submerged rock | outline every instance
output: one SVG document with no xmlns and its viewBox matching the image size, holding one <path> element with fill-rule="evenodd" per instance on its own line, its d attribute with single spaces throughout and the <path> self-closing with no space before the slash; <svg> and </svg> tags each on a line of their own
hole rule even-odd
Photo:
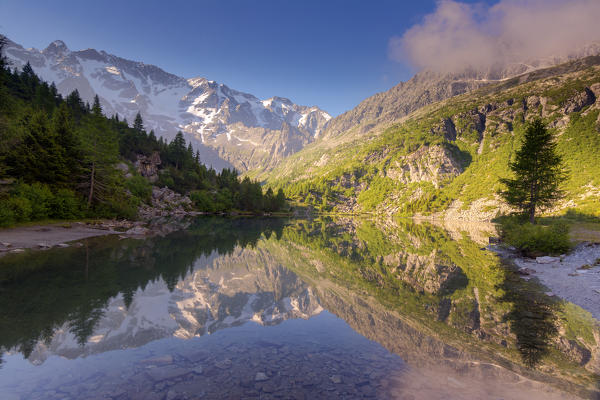
<svg viewBox="0 0 600 400">
<path fill-rule="evenodd" d="M 269 379 L 267 375 L 263 372 L 258 372 L 255 377 L 255 381 L 265 381 Z"/>
</svg>

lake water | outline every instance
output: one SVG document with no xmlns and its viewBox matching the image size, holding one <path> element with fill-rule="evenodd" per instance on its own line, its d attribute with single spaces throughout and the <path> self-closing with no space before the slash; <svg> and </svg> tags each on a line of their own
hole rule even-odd
<svg viewBox="0 0 600 400">
<path fill-rule="evenodd" d="M 537 283 L 524 281 L 485 247 L 494 227 L 487 225 L 440 226 L 423 222 L 342 218 L 309 220 L 264 218 L 199 218 L 187 222 L 187 228 L 164 236 L 141 239 L 110 237 L 85 240 L 69 248 L 6 255 L 0 259 L 0 399 L 263 399 L 280 398 L 303 399 L 538 399 L 599 398 L 600 353 L 598 324 L 585 310 L 547 295 Z"/>
</svg>

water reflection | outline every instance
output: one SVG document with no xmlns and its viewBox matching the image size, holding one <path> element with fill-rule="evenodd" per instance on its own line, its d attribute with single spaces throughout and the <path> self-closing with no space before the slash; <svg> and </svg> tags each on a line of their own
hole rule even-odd
<svg viewBox="0 0 600 400">
<path fill-rule="evenodd" d="M 16 349 L 28 358 L 37 342 L 50 342 L 57 328 L 66 325 L 80 345 L 87 342 L 99 320 L 104 315 L 109 299 L 120 298 L 125 308 L 130 308 L 135 292 L 144 292 L 147 286 L 162 282 L 171 293 L 179 281 L 192 271 L 197 260 L 205 258 L 231 254 L 235 249 L 255 246 L 262 234 L 281 236 L 284 221 L 276 219 L 265 219 L 253 220 L 250 224 L 242 220 L 212 218 L 197 220 L 185 230 L 175 232 L 165 237 L 156 237 L 145 240 L 125 239 L 114 237 L 87 240 L 82 247 L 50 250 L 29 255 L 8 255 L 0 259 L 0 272 L 2 315 L 0 322 L 0 348 Z"/>
<path fill-rule="evenodd" d="M 230 396 L 268 396 L 285 393 L 315 397 L 379 397 L 454 398 L 485 397 L 534 398 L 531 393 L 543 393 L 543 398 L 563 397 L 557 386 L 584 397 L 597 398 L 599 364 L 596 323 L 573 305 L 566 305 L 545 295 L 535 283 L 522 281 L 492 253 L 482 248 L 486 230 L 465 226 L 451 228 L 405 220 L 366 220 L 346 218 L 307 220 L 198 218 L 186 230 L 144 240 L 109 238 L 89 240 L 82 246 L 0 258 L 0 347 L 5 352 L 6 372 L 0 371 L 0 388 L 7 384 L 9 371 L 27 376 L 59 364 L 67 371 L 93 369 L 86 379 L 96 385 L 99 379 L 124 385 L 124 398 L 136 398 L 125 388 L 138 381 L 143 398 L 160 397 L 179 385 L 182 393 L 209 384 L 202 379 L 222 382 L 202 391 L 210 397 L 226 389 Z M 98 372 L 116 349 L 126 367 L 113 377 Z M 199 346 L 203 348 L 202 370 L 187 356 Z M 27 358 L 29 365 L 42 364 L 34 372 L 15 361 L 17 352 Z M 44 399 L 44 383 L 35 392 Z M 58 362 L 55 354 L 72 361 Z M 271 326 L 259 331 L 251 326 Z M 105 397 L 119 397 L 109 390 Z M 168 375 L 174 367 L 180 375 Z M 55 397 L 70 395 L 56 392 Z"/>
<path fill-rule="evenodd" d="M 516 346 L 521 355 L 523 362 L 530 367 L 536 367 L 551 350 L 551 344 L 558 334 L 558 313 L 560 309 L 560 304 L 558 300 L 546 295 L 519 278 L 513 273 L 508 272 L 505 279 L 500 286 L 505 293 L 501 300 L 511 304 L 511 309 L 503 319 L 509 323 L 511 331 L 516 337 Z"/>
</svg>

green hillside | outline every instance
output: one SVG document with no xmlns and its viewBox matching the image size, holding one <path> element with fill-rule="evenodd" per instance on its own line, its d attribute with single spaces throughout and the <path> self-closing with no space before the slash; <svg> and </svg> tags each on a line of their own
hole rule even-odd
<svg viewBox="0 0 600 400">
<path fill-rule="evenodd" d="M 354 128 L 336 137 L 325 137 L 291 156 L 272 172 L 251 174 L 274 186 L 284 188 L 288 196 L 297 202 L 313 206 L 322 211 L 412 214 L 429 214 L 443 211 L 447 214 L 472 219 L 490 219 L 505 208 L 495 193 L 500 189 L 499 178 L 509 175 L 508 164 L 520 144 L 526 123 L 540 117 L 557 137 L 559 150 L 570 172 L 569 178 L 565 185 L 567 196 L 551 213 L 563 213 L 568 209 L 592 215 L 600 215 L 600 135 L 599 130 L 600 56 L 583 59 L 498 82 L 459 96 L 424 107 L 390 125 L 377 125 L 365 134 Z"/>
</svg>

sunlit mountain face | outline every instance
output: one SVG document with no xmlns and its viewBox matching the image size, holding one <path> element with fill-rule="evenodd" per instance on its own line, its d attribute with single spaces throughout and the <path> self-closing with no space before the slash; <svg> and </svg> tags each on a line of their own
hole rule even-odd
<svg viewBox="0 0 600 400">
<path fill-rule="evenodd" d="M 15 398 L 78 398 L 91 390 L 96 396 L 160 398 L 164 396 L 192 398 L 203 392 L 205 396 L 290 395 L 320 397 L 437 398 L 444 395 L 454 398 L 582 398 L 597 396 L 598 353 L 596 321 L 576 306 L 556 300 L 533 282 L 522 281 L 483 244 L 494 227 L 486 224 L 457 229 L 400 220 L 369 220 L 350 218 L 308 220 L 200 218 L 187 223 L 187 229 L 143 240 L 111 238 L 88 239 L 82 246 L 1 257 L 0 296 L 3 306 L 0 345 L 4 353 L 0 379 L 0 388 Z"/>
<path fill-rule="evenodd" d="M 43 80 L 55 84 L 58 92 L 65 96 L 77 89 L 84 101 L 91 103 L 95 94 L 99 96 L 105 116 L 118 115 L 131 123 L 139 111 L 148 130 L 154 130 L 156 135 L 171 140 L 178 131 L 183 131 L 194 144 L 206 164 L 217 167 L 234 166 L 241 171 L 256 168 L 270 169 L 284 157 L 295 152 L 316 139 L 331 116 L 316 106 L 299 106 L 288 99 L 277 96 L 262 100 L 253 95 L 235 90 L 223 84 L 201 77 L 187 79 L 169 73 L 155 66 L 125 59 L 105 52 L 92 49 L 71 51 L 64 42 L 56 40 L 43 50 L 27 49 L 13 42 L 8 43 L 5 53 L 13 68 L 21 69 L 28 61 L 36 74 Z"/>
</svg>

